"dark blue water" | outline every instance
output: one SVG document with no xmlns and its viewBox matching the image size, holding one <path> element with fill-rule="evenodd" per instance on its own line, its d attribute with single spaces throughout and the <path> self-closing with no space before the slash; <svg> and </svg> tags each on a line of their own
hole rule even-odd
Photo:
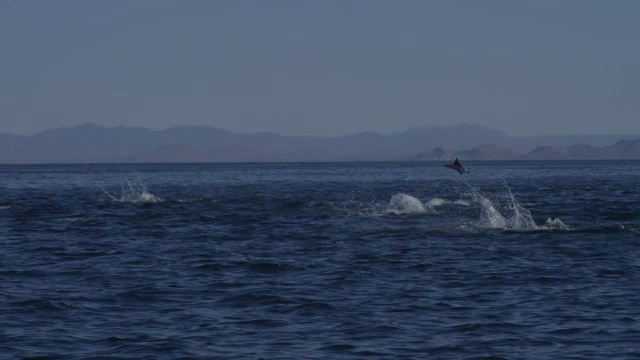
<svg viewBox="0 0 640 360">
<path fill-rule="evenodd" d="M 0 167 L 0 357 L 68 359 L 103 358 L 302 359 L 384 358 L 395 359 L 565 359 L 640 358 L 640 162 L 482 162 L 465 164 L 472 172 L 462 177 L 439 164 L 411 163 L 217 164 L 184 165 L 37 165 Z"/>
</svg>

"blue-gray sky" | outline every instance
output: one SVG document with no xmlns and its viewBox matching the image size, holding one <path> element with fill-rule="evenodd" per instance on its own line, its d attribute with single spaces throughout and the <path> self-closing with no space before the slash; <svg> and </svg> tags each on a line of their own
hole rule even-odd
<svg viewBox="0 0 640 360">
<path fill-rule="evenodd" d="M 366 131 L 393 133 L 420 126 L 438 126 L 462 123 L 480 124 L 516 135 L 582 134 L 640 134 L 640 0 L 431 1 L 427 0 L 270 0 L 134 1 L 4 0 L 0 2 L 0 132 L 32 134 L 48 128 L 91 122 L 107 126 L 128 125 L 162 129 L 177 125 L 205 125 L 241 132 L 277 132 L 287 135 L 334 136 Z"/>
</svg>

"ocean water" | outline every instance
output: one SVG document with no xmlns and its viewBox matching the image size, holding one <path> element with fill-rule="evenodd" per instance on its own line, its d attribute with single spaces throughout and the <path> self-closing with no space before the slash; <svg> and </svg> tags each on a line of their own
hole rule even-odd
<svg viewBox="0 0 640 360">
<path fill-rule="evenodd" d="M 583 162 L 469 162 L 464 177 L 438 163 L 113 164 L 0 166 L 0 358 L 79 359 L 95 358 L 274 359 L 640 359 L 640 161 Z"/>
</svg>

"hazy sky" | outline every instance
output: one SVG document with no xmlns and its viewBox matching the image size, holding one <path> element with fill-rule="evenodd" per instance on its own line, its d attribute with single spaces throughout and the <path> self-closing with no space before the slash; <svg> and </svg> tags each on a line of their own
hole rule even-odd
<svg viewBox="0 0 640 360">
<path fill-rule="evenodd" d="M 298 0 L 284 1 L 202 0 L 66 1 L 0 0 L 0 132 L 32 134 L 48 128 L 92 122 L 107 126 L 130 125 L 161 129 L 177 125 L 206 125 L 245 133 L 278 132 L 287 135 L 341 135 L 370 130 L 386 134 L 414 127 L 470 123 L 500 129 L 512 135 L 572 134 L 640 134 L 640 1 L 604 0 L 455 1 L 403 0 Z"/>
</svg>

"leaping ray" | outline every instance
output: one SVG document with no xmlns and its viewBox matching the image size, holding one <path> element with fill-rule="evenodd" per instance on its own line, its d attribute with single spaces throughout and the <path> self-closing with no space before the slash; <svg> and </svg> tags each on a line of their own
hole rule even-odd
<svg viewBox="0 0 640 360">
<path fill-rule="evenodd" d="M 448 164 L 444 165 L 444 166 L 455 170 L 461 174 L 461 175 L 466 172 L 468 172 L 468 170 L 463 167 L 460 163 L 457 157 L 453 163 L 454 164 Z"/>
</svg>

